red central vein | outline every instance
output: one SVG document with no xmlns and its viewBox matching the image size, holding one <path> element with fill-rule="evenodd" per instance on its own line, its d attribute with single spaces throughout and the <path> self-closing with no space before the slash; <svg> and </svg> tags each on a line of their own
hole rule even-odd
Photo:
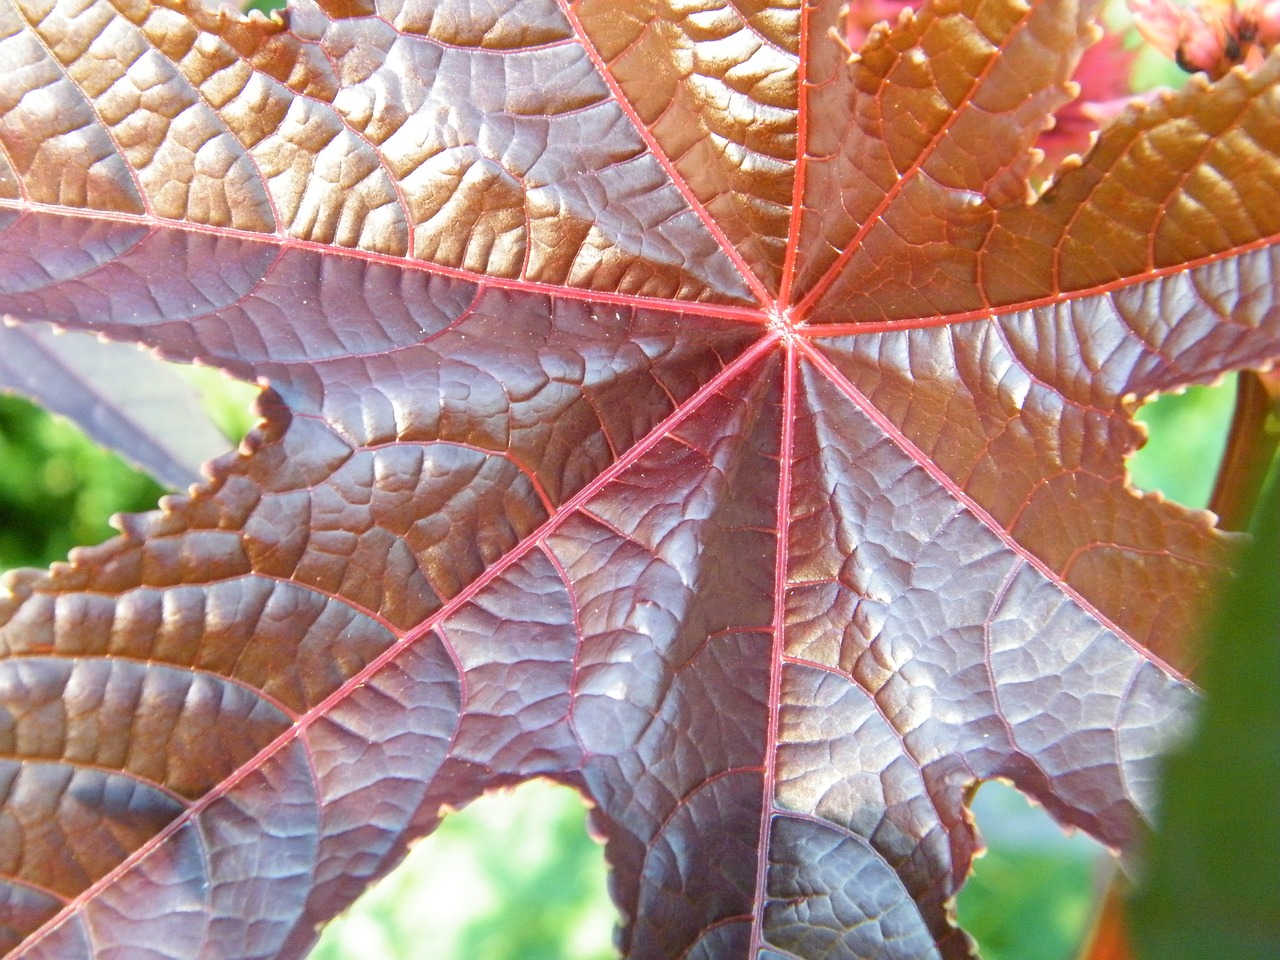
<svg viewBox="0 0 1280 960">
<path fill-rule="evenodd" d="M 1140 273 L 1078 289 L 1053 293 L 1040 298 L 946 314 L 890 320 L 815 325 L 796 328 L 797 335 L 812 339 L 847 335 L 954 325 L 975 320 L 986 320 L 1084 299 L 1104 296 L 1168 277 L 1192 272 L 1200 268 L 1280 245 L 1280 233 L 1256 240 L 1165 267 L 1153 267 Z"/>
<path fill-rule="evenodd" d="M 778 736 L 778 720 L 785 625 L 788 547 L 796 396 L 796 376 L 797 360 L 794 343 L 789 340 L 786 344 L 781 433 L 779 455 L 779 487 L 777 507 L 772 656 L 767 704 L 767 729 L 764 747 L 764 763 L 759 838 L 757 844 L 757 874 L 752 908 L 753 914 L 750 955 L 755 957 L 764 945 L 764 907 L 767 897 L 769 833 L 776 777 L 776 759 Z"/>
<path fill-rule="evenodd" d="M 653 157 L 668 175 L 669 180 L 683 197 L 699 220 L 712 235 L 725 254 L 739 271 L 743 279 L 763 308 L 767 310 L 774 305 L 775 299 L 764 286 L 717 223 L 694 193 L 671 159 L 639 115 L 612 74 L 600 53 L 589 40 L 589 35 L 568 0 L 557 0 L 596 71 L 613 95 L 613 101 L 627 118 Z"/>
<path fill-rule="evenodd" d="M 800 241 L 800 228 L 807 168 L 806 158 L 808 139 L 808 97 L 807 93 L 808 59 L 805 55 L 809 41 L 811 5 L 806 4 L 801 8 L 799 28 L 799 50 L 801 54 L 797 70 L 796 161 L 793 173 L 792 203 L 787 242 L 778 298 L 779 304 L 789 304 L 796 268 L 796 262 Z"/>
<path fill-rule="evenodd" d="M 542 543 L 604 487 L 666 437 L 728 383 L 778 344 L 776 333 L 764 337 L 721 371 L 589 484 L 565 502 L 540 527 L 424 621 L 406 633 L 360 671 L 351 677 L 218 785 L 197 800 L 129 856 L 79 894 L 23 942 L 21 949 L 35 945 L 177 832 L 215 802 L 228 794 L 236 785 L 301 736 L 311 724 L 328 715 L 341 702 L 364 685 L 385 666 L 469 602 L 481 590 Z"/>
<path fill-rule="evenodd" d="M 247 241 L 277 247 L 284 251 L 298 250 L 333 257 L 348 258 L 446 277 L 488 287 L 559 299 L 614 304 L 633 308 L 685 314 L 694 313 L 704 316 L 759 325 L 765 322 L 759 306 L 661 298 L 639 294 L 570 286 L 521 278 L 494 277 L 424 260 L 410 260 L 404 255 L 357 248 L 346 248 L 282 234 L 270 234 L 217 225 L 168 220 L 150 215 L 70 208 L 58 205 L 0 198 L 0 210 L 12 210 L 21 215 L 44 215 L 75 219 L 100 220 L 115 224 L 145 228 L 152 234 L 170 230 Z M 95 269 L 107 264 L 95 264 Z"/>
<path fill-rule="evenodd" d="M 965 491 L 910 439 L 839 371 L 830 360 L 807 341 L 797 339 L 800 348 L 808 359 L 865 415 L 875 423 L 893 443 L 915 462 L 1011 551 L 1023 559 L 1106 629 L 1113 633 L 1142 657 L 1182 683 L 1191 684 L 1189 678 L 1141 644 L 1072 586 L 1057 572 L 1013 537 L 1003 525 Z"/>
</svg>

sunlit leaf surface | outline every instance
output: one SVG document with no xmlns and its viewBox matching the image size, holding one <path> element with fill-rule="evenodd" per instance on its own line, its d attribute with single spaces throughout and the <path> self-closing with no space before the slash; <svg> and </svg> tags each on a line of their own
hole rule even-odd
<svg viewBox="0 0 1280 960">
<path fill-rule="evenodd" d="M 453 807 L 492 788 L 544 776 L 578 787 L 595 803 L 628 958 L 969 957 L 972 945 L 948 915 L 977 843 L 964 803 L 977 781 L 1005 777 L 1062 821 L 1126 850 L 1146 832 L 1158 752 L 1189 715 L 1193 631 L 1231 553 L 1208 515 L 1134 492 L 1124 476 L 1136 400 L 1280 357 L 1274 274 L 1280 219 L 1280 133 L 1275 64 L 1130 110 L 1105 132 L 1092 155 L 1031 204 L 1032 146 L 1071 87 L 1097 9 L 1060 0 L 944 0 L 870 39 L 853 63 L 831 37 L 840 3 L 515 2 L 316 0 L 273 20 L 185 3 L 21 2 L 0 5 L 0 304 L 9 318 L 93 330 L 271 383 L 261 428 L 202 491 L 128 523 L 123 537 L 50 572 L 12 575 L 0 603 L 0 945 L 23 957 L 286 957 L 304 954 L 323 924 Z"/>
</svg>

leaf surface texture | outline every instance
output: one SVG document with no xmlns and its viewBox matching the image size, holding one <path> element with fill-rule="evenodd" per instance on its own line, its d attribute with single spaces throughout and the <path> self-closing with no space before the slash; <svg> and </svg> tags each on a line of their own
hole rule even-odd
<svg viewBox="0 0 1280 960">
<path fill-rule="evenodd" d="M 0 12 L 0 310 L 12 320 L 90 330 L 271 383 L 260 428 L 206 486 L 47 573 L 12 574 L 0 603 L 0 944 L 20 957 L 301 957 L 323 924 L 452 808 L 492 788 L 543 775 L 581 788 L 606 839 L 624 956 L 636 958 L 963 958 L 973 947 L 947 913 L 979 842 L 964 806 L 977 781 L 1006 777 L 1062 820 L 1126 851 L 1142 836 L 1154 802 L 1155 758 L 1192 709 L 1193 632 L 1231 554 L 1212 518 L 1129 488 L 1123 459 L 1140 441 L 1134 400 L 1280 357 L 1276 286 L 1280 136 L 1275 64 L 1132 109 L 1038 199 L 1029 185 L 1035 139 L 1064 103 L 1097 6 L 1055 0 L 942 0 L 870 39 L 855 63 L 830 39 L 838 2 L 302 1 L 276 20 L 187 4 L 5 2 Z"/>
</svg>

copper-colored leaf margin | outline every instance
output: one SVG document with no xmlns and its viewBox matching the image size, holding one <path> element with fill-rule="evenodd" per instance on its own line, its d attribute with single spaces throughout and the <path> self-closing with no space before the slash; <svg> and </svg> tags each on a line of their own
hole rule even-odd
<svg viewBox="0 0 1280 960">
<path fill-rule="evenodd" d="M 273 21 L 208 11 L 194 0 L 119 9 L 105 2 L 48 15 L 40 8 L 11 0 L 0 8 L 0 62 L 13 65 L 0 98 L 0 192 L 15 199 L 226 227 L 434 263 L 487 275 L 635 295 L 750 302 L 751 294 L 731 262 L 653 157 L 553 0 L 513 4 L 481 15 L 456 4 L 398 3 L 382 17 L 330 17 L 311 2 L 290 9 L 287 32 Z"/>
<path fill-rule="evenodd" d="M 803 125 L 803 151 L 797 163 L 804 189 L 796 201 L 799 225 L 794 253 L 794 318 L 828 323 L 873 319 L 853 295 L 882 301 L 890 316 L 919 316 L 918 298 L 933 296 L 949 314 L 970 300 L 977 254 L 995 209 L 1026 201 L 1035 140 L 1052 122 L 1052 113 L 1073 97 L 1069 79 L 1084 50 L 1098 36 L 1091 24 L 1099 4 L 1006 3 L 1001 0 L 946 0 L 903 15 L 895 30 L 873 34 L 850 69 L 834 43 L 814 40 L 806 71 L 804 108 L 813 121 Z M 832 22 L 817 20 L 812 29 L 830 30 Z M 834 5 L 818 5 L 817 9 L 831 16 Z M 900 304 L 903 288 L 913 292 Z"/>
<path fill-rule="evenodd" d="M 1280 140 L 1280 62 L 1272 60 L 1254 74 L 1236 70 L 1214 84 L 1194 76 L 1182 92 L 1166 94 L 1152 103 L 1138 101 L 1104 130 L 1086 165 L 1065 171 L 1035 204 L 1012 203 L 996 209 L 974 207 L 971 228 L 948 230 L 946 246 L 907 251 L 897 258 L 875 256 L 874 244 L 848 251 L 852 262 L 833 287 L 828 305 L 805 316 L 821 336 L 831 324 L 903 321 L 912 326 L 935 317 L 947 321 L 1116 293 L 1124 288 L 1269 248 L 1280 234 L 1280 160 L 1269 146 Z M 954 274 L 957 284 L 924 284 L 917 281 L 924 269 Z M 921 258 L 932 252 L 935 263 L 927 268 Z M 970 255 L 972 267 L 957 269 Z"/>
</svg>

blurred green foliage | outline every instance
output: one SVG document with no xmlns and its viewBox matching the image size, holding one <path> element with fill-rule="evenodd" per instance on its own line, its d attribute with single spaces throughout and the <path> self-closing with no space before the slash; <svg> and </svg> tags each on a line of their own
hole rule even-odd
<svg viewBox="0 0 1280 960">
<path fill-rule="evenodd" d="M 241 9 L 247 12 L 252 11 L 258 11 L 267 14 L 284 8 L 286 4 L 286 0 L 247 0 L 241 4 Z"/>
<path fill-rule="evenodd" d="M 114 513 L 154 510 L 160 496 L 168 492 L 147 475 L 85 438 L 84 434 L 69 421 L 49 415 L 25 399 L 0 393 L 0 569 L 22 566 L 44 566 L 65 558 L 72 547 L 98 543 L 115 533 L 106 520 Z M 245 434 L 251 423 L 249 405 L 258 388 L 228 378 L 214 369 L 178 366 L 180 372 L 200 391 L 212 419 L 228 438 L 228 449 Z"/>
<path fill-rule="evenodd" d="M 1149 960 L 1275 960 L 1280 957 L 1280 460 L 1274 466 L 1251 530 L 1254 536 L 1240 563 L 1238 577 L 1228 588 L 1196 677 L 1206 695 L 1195 733 L 1166 759 L 1159 830 L 1147 853 L 1142 886 L 1132 901 L 1133 928 L 1139 956 Z"/>
<path fill-rule="evenodd" d="M 1101 873 L 1110 868 L 1110 855 L 1095 841 L 1080 832 L 1068 836 L 1041 807 L 1034 806 L 1016 790 L 1000 782 L 988 782 L 980 788 L 971 808 L 989 850 L 975 862 L 973 873 L 957 898 L 957 917 L 961 926 L 978 942 L 983 960 L 1065 960 L 1076 957 L 1091 917 Z"/>
<path fill-rule="evenodd" d="M 350 912 L 330 925 L 312 957 L 316 960 L 598 960 L 612 956 L 611 931 L 617 914 L 607 897 L 603 850 L 585 831 L 585 806 L 574 790 L 536 782 L 509 794 L 485 797 L 446 819 L 435 834 L 418 844 L 403 864 L 359 899 Z M 1080 835 L 1068 840 L 1041 810 L 1030 808 L 1019 794 L 996 783 L 979 790 L 974 807 L 989 849 L 958 901 L 959 920 L 977 938 L 986 960 L 1065 960 L 1075 955 L 1092 911 L 1098 846 Z M 154 483 L 85 440 L 76 429 L 19 400 L 0 396 L 0 568 L 62 559 L 71 545 L 98 542 L 111 532 L 104 521 L 112 511 L 152 509 L 161 490 Z M 1151 432 L 1151 441 L 1129 461 L 1136 486 L 1159 490 L 1191 507 L 1205 506 L 1232 406 L 1233 386 L 1229 384 L 1162 398 L 1138 412 Z M 247 425 L 246 397 L 253 388 L 229 383 L 213 371 L 193 371 L 225 430 L 236 437 Z"/>
<path fill-rule="evenodd" d="M 1137 411 L 1137 418 L 1149 432 L 1149 442 L 1129 458 L 1127 466 L 1134 485 L 1143 491 L 1160 491 L 1168 498 L 1198 510 L 1207 505 L 1222 455 L 1234 405 L 1236 376 L 1230 375 L 1219 386 L 1190 386 L 1184 393 L 1163 395 L 1155 402 L 1144 405 Z"/>
<path fill-rule="evenodd" d="M 460 812 L 446 817 L 438 830 L 418 843 L 401 866 L 364 895 L 353 910 L 328 926 L 310 960 L 575 960 L 607 960 L 613 956 L 612 931 L 618 917 L 606 892 L 606 870 L 601 846 L 585 832 L 583 801 L 573 789 L 536 780 L 509 792 L 484 796 Z"/>
<path fill-rule="evenodd" d="M 148 476 L 86 440 L 81 432 L 68 422 L 50 416 L 23 399 L 0 394 L 0 567 L 43 566 L 65 558 L 72 547 L 100 542 L 114 533 L 106 521 L 112 513 L 152 509 L 165 491 Z"/>
<path fill-rule="evenodd" d="M 1042 846 L 1031 846 L 1021 849 L 995 849 L 979 862 L 975 873 L 958 897 L 958 918 L 961 925 L 977 941 L 983 960 L 1066 960 L 1077 955 L 1093 908 L 1096 868 L 1094 856 Z"/>
</svg>

